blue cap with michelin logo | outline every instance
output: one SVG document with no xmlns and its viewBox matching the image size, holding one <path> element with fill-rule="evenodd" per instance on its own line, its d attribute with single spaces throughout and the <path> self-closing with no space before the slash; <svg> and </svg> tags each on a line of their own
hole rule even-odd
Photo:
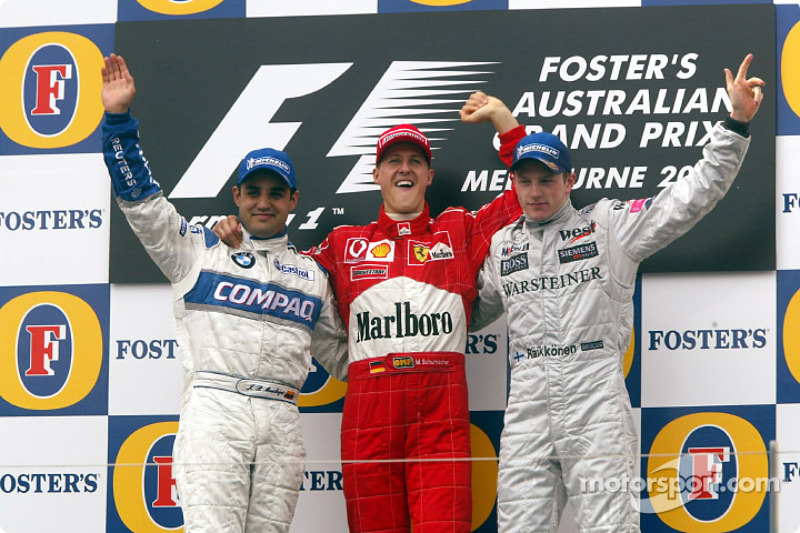
<svg viewBox="0 0 800 533">
<path fill-rule="evenodd" d="M 554 173 L 572 172 L 571 156 L 568 149 L 557 136 L 547 132 L 539 132 L 525 136 L 517 144 L 513 156 L 512 171 L 517 166 L 519 162 L 528 159 L 533 159 L 542 163 Z"/>
<path fill-rule="evenodd" d="M 297 188 L 295 172 L 292 162 L 287 153 L 282 151 L 269 148 L 263 148 L 249 152 L 241 162 L 238 171 L 238 178 L 236 184 L 238 186 L 253 173 L 259 171 L 270 171 L 279 175 L 292 190 Z"/>
</svg>

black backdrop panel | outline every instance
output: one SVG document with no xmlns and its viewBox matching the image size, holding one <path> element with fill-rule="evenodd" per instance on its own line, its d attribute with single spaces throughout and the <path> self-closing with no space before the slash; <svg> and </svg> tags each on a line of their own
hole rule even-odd
<svg viewBox="0 0 800 533">
<path fill-rule="evenodd" d="M 241 115 L 242 94 L 261 66 L 293 65 L 312 74 L 317 64 L 342 64 L 343 73 L 298 97 L 272 103 L 278 110 L 264 122 L 296 126 L 284 147 L 296 162 L 302 199 L 289 227 L 291 240 L 304 249 L 319 243 L 334 225 L 365 223 L 375 218 L 381 201 L 379 191 L 339 192 L 357 167 L 371 161 L 358 153 L 373 151 L 377 132 L 401 121 L 427 128 L 433 140 L 435 179 L 428 196 L 434 214 L 451 204 L 476 209 L 499 193 L 489 186 L 493 174 L 501 183 L 504 169 L 492 147 L 493 129 L 490 124 L 470 125 L 459 123 L 457 111 L 471 90 L 480 89 L 502 98 L 524 124 L 565 133 L 577 174 L 584 176 L 571 197 L 578 208 L 604 197 L 641 198 L 654 195 L 669 172 L 699 160 L 705 123 L 723 119 L 728 113 L 717 97 L 724 86 L 723 67 L 735 70 L 748 51 L 756 54 L 751 72 L 769 83 L 762 109 L 751 126 L 753 141 L 741 172 L 728 196 L 692 231 L 642 264 L 642 272 L 754 271 L 775 269 L 775 48 L 773 5 L 655 7 L 446 13 L 408 13 L 352 16 L 135 22 L 117 23 L 116 51 L 125 56 L 139 89 L 132 111 L 141 122 L 142 146 L 168 197 L 204 148 L 228 113 Z M 136 240 L 117 208 L 112 211 L 111 282 L 159 282 L 164 280 Z M 235 212 L 228 179 L 216 197 L 170 197 L 178 209 L 188 220 Z M 229 158 L 216 182 L 232 176 L 238 162 Z M 277 87 L 298 82 L 278 78 L 270 81 Z M 574 144 L 580 131 L 597 133 Z M 627 178 L 610 182 L 607 176 L 616 173 Z M 664 146 L 664 132 L 671 132 L 673 141 Z M 586 177 L 601 176 L 588 187 Z M 251 148 L 243 144 L 238 158 Z"/>
</svg>

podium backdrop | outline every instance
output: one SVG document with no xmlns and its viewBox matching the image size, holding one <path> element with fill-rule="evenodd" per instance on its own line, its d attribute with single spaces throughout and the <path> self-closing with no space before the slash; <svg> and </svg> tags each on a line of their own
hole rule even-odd
<svg viewBox="0 0 800 533">
<path fill-rule="evenodd" d="M 640 488 L 642 532 L 766 532 L 769 525 L 769 488 L 777 493 L 780 532 L 794 533 L 800 523 L 800 277 L 800 6 L 787 2 L 576 0 L 81 0 L 0 1 L 0 383 L 0 532 L 181 532 L 182 518 L 171 467 L 182 377 L 172 322 L 171 289 L 136 239 L 114 202 L 100 151 L 102 57 L 113 51 L 125 56 L 138 85 L 132 113 L 140 120 L 142 147 L 166 195 L 190 223 L 210 227 L 235 209 L 230 192 L 237 163 L 248 150 L 269 145 L 290 152 L 296 164 L 301 197 L 289 225 L 290 239 L 302 249 L 318 244 L 335 225 L 365 223 L 376 218 L 381 199 L 371 178 L 377 134 L 401 121 L 416 124 L 431 137 L 436 175 L 428 196 L 434 214 L 453 204 L 476 209 L 509 186 L 492 126 L 460 124 L 457 111 L 473 90 L 499 96 L 528 129 L 554 131 L 570 146 L 578 180 L 572 198 L 579 208 L 604 197 L 630 199 L 651 197 L 698 160 L 712 125 L 729 113 L 722 68 L 736 69 L 747 52 L 756 55 L 750 73 L 767 81 L 763 106 L 751 125 L 752 145 L 733 188 L 715 210 L 685 236 L 643 263 L 635 297 L 635 326 L 625 359 L 626 381 L 640 428 Z M 338 438 L 345 386 L 314 366 L 300 398 L 308 464 L 292 532 L 346 532 Z M 474 532 L 495 532 L 497 457 L 507 390 L 507 332 L 502 320 L 469 337 L 467 351 L 474 462 Z M 781 449 L 771 476 L 766 452 L 772 440 Z M 560 533 L 577 531 L 567 512 Z"/>
</svg>

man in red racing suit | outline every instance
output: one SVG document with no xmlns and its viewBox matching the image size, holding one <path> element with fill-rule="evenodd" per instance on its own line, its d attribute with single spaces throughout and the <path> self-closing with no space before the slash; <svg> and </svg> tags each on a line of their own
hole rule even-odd
<svg viewBox="0 0 800 533">
<path fill-rule="evenodd" d="M 488 249 L 492 233 L 522 214 L 514 190 L 509 190 L 474 214 L 462 208 L 448 208 L 436 218 L 431 218 L 424 191 L 431 181 L 429 140 L 413 126 L 401 125 L 384 132 L 378 142 L 374 179 L 381 187 L 383 202 L 377 221 L 364 226 L 337 226 L 312 254 L 328 271 L 341 314 L 348 331 L 349 356 L 348 383 L 341 432 L 344 489 L 350 532 L 407 532 L 411 522 L 415 533 L 471 532 L 471 469 L 470 428 L 464 358 L 470 310 L 477 294 L 476 277 Z M 466 104 L 461 117 L 467 123 L 473 110 Z"/>
</svg>

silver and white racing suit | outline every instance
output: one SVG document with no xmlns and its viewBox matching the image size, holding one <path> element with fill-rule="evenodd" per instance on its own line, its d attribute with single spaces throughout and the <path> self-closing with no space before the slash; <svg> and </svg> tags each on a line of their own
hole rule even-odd
<svg viewBox="0 0 800 533">
<path fill-rule="evenodd" d="M 107 114 L 103 124 L 103 149 L 117 201 L 139 240 L 172 284 L 176 335 L 180 347 L 179 355 L 185 374 L 179 428 L 174 448 L 174 468 L 186 532 L 287 532 L 295 510 L 304 469 L 305 451 L 302 440 L 297 399 L 311 367 L 311 351 L 332 375 L 344 379 L 347 367 L 346 334 L 333 299 L 327 272 L 309 257 L 299 254 L 284 234 L 262 241 L 246 234 L 240 249 L 229 248 L 207 229 L 189 225 L 163 195 L 138 144 L 137 121 L 128 114 Z"/>
<path fill-rule="evenodd" d="M 479 280 L 480 294 L 470 327 L 480 329 L 506 311 L 509 331 L 510 390 L 501 442 L 498 490 L 499 532 L 556 532 L 566 498 L 571 502 L 580 531 L 614 533 L 639 531 L 638 496 L 634 491 L 597 491 L 598 484 L 581 487 L 581 480 L 633 480 L 637 458 L 637 435 L 623 375 L 623 356 L 630 343 L 633 324 L 633 293 L 639 263 L 683 234 L 712 209 L 729 188 L 741 166 L 750 138 L 716 125 L 701 158 L 688 176 L 669 185 L 653 198 L 625 201 L 604 199 L 578 212 L 569 201 L 549 220 L 539 223 L 523 217 L 495 234 Z"/>
</svg>

